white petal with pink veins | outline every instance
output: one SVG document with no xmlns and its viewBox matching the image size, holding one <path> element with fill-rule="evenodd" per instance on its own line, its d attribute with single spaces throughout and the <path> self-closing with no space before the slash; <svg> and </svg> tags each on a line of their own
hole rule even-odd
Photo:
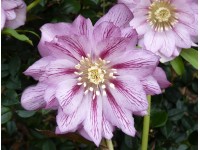
<svg viewBox="0 0 200 150">
<path fill-rule="evenodd" d="M 45 102 L 43 95 L 44 97 L 44 93 L 48 85 L 40 83 L 35 86 L 28 87 L 22 94 L 21 101 L 22 106 L 27 110 L 36 110 L 42 108 L 44 108 L 46 104 L 46 100 Z"/>
<path fill-rule="evenodd" d="M 94 38 L 94 41 L 98 43 L 98 42 L 103 40 L 107 38 L 116 37 L 120 37 L 121 33 L 121 32 L 120 28 L 116 26 L 112 23 L 108 22 L 103 22 L 99 24 L 100 25 L 95 26 L 93 34 Z"/>
<path fill-rule="evenodd" d="M 103 22 L 110 22 L 115 23 L 113 24 L 119 27 L 126 26 L 128 26 L 129 21 L 133 18 L 133 16 L 132 12 L 128 9 L 128 7 L 123 4 L 118 4 L 116 5 L 109 10 L 108 13 L 98 20 L 95 25 L 96 26 Z"/>
<path fill-rule="evenodd" d="M 120 57 L 112 58 L 112 62 L 111 67 L 117 69 L 117 71 L 120 75 L 124 75 L 131 74 L 136 77 L 140 79 L 145 77 L 152 73 L 159 62 L 159 57 L 154 54 L 153 53 L 146 50 L 142 50 L 138 49 L 140 50 L 131 50 L 123 53 Z"/>
<path fill-rule="evenodd" d="M 84 90 L 82 86 L 78 85 L 77 84 L 77 80 L 73 79 L 68 79 L 68 80 L 61 82 L 58 86 L 56 92 L 56 98 L 57 98 L 60 105 L 63 110 L 66 114 L 70 114 L 74 112 L 78 107 L 81 103 L 84 96 Z"/>
<path fill-rule="evenodd" d="M 88 111 L 89 104 L 88 103 L 88 96 L 84 96 L 86 97 L 83 97 L 82 102 L 79 107 L 80 108 L 78 108 L 71 114 L 70 115 L 65 113 L 62 109 L 61 106 L 58 110 L 58 115 L 56 117 L 56 121 L 58 125 L 58 127 L 61 133 L 74 132 L 78 129 L 80 125 L 83 121 L 85 118 Z"/>
<path fill-rule="evenodd" d="M 132 76 L 124 75 L 126 76 L 118 76 L 117 79 L 112 80 L 111 82 L 115 85 L 115 89 L 111 88 L 109 88 L 109 89 L 116 101 L 120 106 L 130 110 L 131 111 L 142 111 L 147 109 L 148 107 L 148 103 L 146 98 L 146 94 L 140 81 L 136 78 Z"/>
<path fill-rule="evenodd" d="M 51 56 L 47 56 L 49 57 L 44 57 L 37 61 L 27 69 L 24 73 L 25 75 L 32 76 L 35 80 L 39 80 L 39 79 L 45 71 L 46 66 L 52 61 L 56 59 L 55 58 Z"/>
<path fill-rule="evenodd" d="M 102 129 L 103 133 L 102 131 L 102 136 L 106 138 L 107 139 L 111 139 L 113 137 L 113 133 L 112 133 L 114 129 L 113 128 L 113 127 L 110 122 L 106 119 L 104 115 L 103 114 L 102 121 Z"/>
<path fill-rule="evenodd" d="M 65 23 L 49 23 L 44 25 L 40 28 L 40 29 L 42 33 L 40 42 L 38 46 L 39 51 L 42 56 L 48 56 L 50 54 L 48 50 L 44 44 L 45 44 L 45 41 L 48 42 L 52 41 L 55 37 L 55 36 L 62 35 L 70 35 L 71 31 L 71 24 Z"/>
<path fill-rule="evenodd" d="M 41 77 L 41 80 L 45 80 L 53 78 L 55 78 L 53 79 L 58 78 L 64 76 L 69 76 L 71 78 L 75 77 L 74 71 L 75 73 L 76 69 L 74 68 L 75 64 L 73 62 L 69 61 L 66 59 L 57 59 L 52 61 L 46 66 L 45 71 Z"/>
<path fill-rule="evenodd" d="M 135 136 L 136 131 L 135 130 L 134 125 L 133 118 L 130 111 L 121 107 L 116 101 L 113 96 L 108 90 L 107 92 L 107 96 L 104 96 L 103 99 L 103 114 L 104 114 L 106 119 L 113 125 L 118 127 L 119 128 L 125 133 L 131 136 Z"/>
<path fill-rule="evenodd" d="M 151 95 L 160 94 L 162 92 L 159 85 L 155 79 L 151 76 L 149 76 L 147 77 L 142 80 L 141 81 L 141 82 L 146 93 L 146 94 Z"/>
<path fill-rule="evenodd" d="M 83 123 L 84 128 L 87 133 L 97 146 L 100 144 L 102 137 L 102 100 L 101 96 L 96 96 L 95 99 L 88 99 L 89 106 L 88 108 L 88 112 L 86 117 Z"/>
</svg>

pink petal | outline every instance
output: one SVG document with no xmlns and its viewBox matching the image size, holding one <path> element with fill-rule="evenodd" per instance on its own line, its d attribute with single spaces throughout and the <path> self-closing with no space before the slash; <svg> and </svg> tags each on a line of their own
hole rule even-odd
<svg viewBox="0 0 200 150">
<path fill-rule="evenodd" d="M 56 88 L 56 86 L 49 86 L 46 90 L 44 94 L 44 99 L 46 102 L 46 107 L 44 108 L 49 109 L 58 109 L 59 105 L 59 104 L 55 96 Z"/>
<path fill-rule="evenodd" d="M 77 84 L 77 80 L 73 79 L 69 79 L 69 80 L 64 81 L 59 84 L 56 91 L 56 97 L 58 101 L 64 112 L 64 113 L 69 114 L 73 113 L 78 107 L 83 99 L 84 95 L 84 90 L 82 86 L 78 85 Z"/>
<path fill-rule="evenodd" d="M 146 111 L 141 111 L 137 112 L 133 112 L 134 115 L 140 116 L 144 116 L 148 114 L 148 112 Z"/>
<path fill-rule="evenodd" d="M 113 136 L 113 132 L 112 134 L 113 130 L 113 127 L 109 121 L 108 123 L 108 121 L 103 114 L 102 120 L 103 118 L 102 123 L 102 131 L 103 129 L 102 136 L 105 137 L 107 139 L 111 139 Z"/>
<path fill-rule="evenodd" d="M 172 56 L 174 51 L 176 47 L 175 46 L 175 40 L 174 33 L 170 31 L 168 32 L 163 32 L 162 35 L 162 40 L 163 38 L 162 45 L 160 51 L 161 53 L 167 57 L 168 57 Z"/>
<path fill-rule="evenodd" d="M 1 29 L 3 29 L 5 24 L 6 18 L 4 10 L 1 8 Z"/>
<path fill-rule="evenodd" d="M 19 6 L 22 2 L 22 0 L 18 0 L 12 1 L 14 0 L 10 1 L 12 0 L 9 1 L 7 0 L 3 0 L 1 1 L 2 7 L 4 10 L 10 10 L 15 8 Z"/>
<path fill-rule="evenodd" d="M 48 49 L 49 55 L 53 56 L 59 59 L 66 59 L 71 61 L 75 63 L 78 63 L 79 61 L 68 49 L 64 48 L 61 44 L 57 43 L 57 41 L 55 42 L 45 42 L 46 49 Z"/>
<path fill-rule="evenodd" d="M 150 29 L 151 31 L 151 29 L 150 25 L 145 22 L 144 23 L 137 27 L 136 30 L 139 35 L 143 35 L 149 31 Z"/>
<path fill-rule="evenodd" d="M 137 16 L 136 16 L 131 20 L 129 24 L 131 24 L 129 25 L 135 29 L 136 27 L 137 29 L 137 27 L 142 25 L 143 24 L 148 22 L 146 22 L 147 18 L 144 14 L 144 16 L 139 15 Z"/>
<path fill-rule="evenodd" d="M 96 42 L 98 42 L 108 38 L 115 37 L 120 37 L 121 32 L 120 28 L 115 26 L 113 23 L 107 22 L 103 22 L 99 24 L 100 25 L 95 26 L 93 34 Z"/>
<path fill-rule="evenodd" d="M 128 109 L 133 112 L 136 111 L 142 111 L 147 109 L 148 107 L 148 103 L 146 98 L 146 94 L 143 89 L 143 86 L 138 79 L 132 76 L 126 75 L 124 76 L 118 76 L 117 79 L 113 80 L 111 80 L 111 84 L 112 82 L 115 86 L 115 89 L 111 88 L 109 88 L 110 91 L 116 101 L 120 106 L 125 108 Z"/>
<path fill-rule="evenodd" d="M 54 57 L 49 56 L 47 57 L 41 58 L 41 59 L 37 61 L 27 69 L 24 73 L 24 74 L 28 76 L 32 76 L 35 80 L 39 80 L 39 79 L 45 71 L 45 68 L 50 62 L 51 61 L 55 59 Z"/>
<path fill-rule="evenodd" d="M 16 18 L 16 14 L 14 10 L 9 10 L 5 12 L 7 20 L 12 20 Z"/>
<path fill-rule="evenodd" d="M 86 114 L 88 110 L 89 105 L 88 104 L 88 96 L 85 96 L 82 102 L 79 107 L 79 108 L 76 109 L 73 113 L 69 115 L 64 112 L 61 107 L 58 110 L 58 114 L 56 118 L 56 121 L 58 125 L 58 129 L 59 129 L 61 133 L 74 132 L 78 129 L 81 123 L 82 123 L 86 116 Z"/>
<path fill-rule="evenodd" d="M 42 84 L 40 83 L 35 86 L 28 87 L 22 94 L 21 101 L 21 105 L 27 110 L 36 110 L 42 108 L 44 108 L 46 104 L 46 102 L 44 100 L 44 93 L 47 87 L 47 85 L 46 84 Z"/>
<path fill-rule="evenodd" d="M 88 41 L 87 37 L 83 36 L 79 36 L 73 35 L 69 36 L 65 35 L 66 36 L 57 36 L 58 40 L 58 42 L 60 45 L 71 53 L 72 53 L 73 56 L 79 60 L 80 60 L 82 56 L 85 57 L 89 52 L 89 54 L 91 53 L 91 49 L 89 39 Z"/>
<path fill-rule="evenodd" d="M 72 32 L 73 30 L 74 34 L 81 35 L 86 35 L 87 38 L 91 38 L 91 36 L 93 32 L 93 27 L 92 23 L 90 19 L 85 19 L 83 16 L 79 15 L 74 21 L 72 24 Z"/>
<path fill-rule="evenodd" d="M 130 111 L 123 108 L 118 104 L 111 93 L 107 90 L 107 96 L 104 96 L 103 99 L 103 114 L 104 114 L 106 119 L 113 125 L 118 127 L 119 128 L 125 133 L 131 136 L 135 136 L 136 131 L 135 131 L 133 119 Z"/>
<path fill-rule="evenodd" d="M 147 50 L 149 50 L 155 53 L 156 52 L 160 49 L 161 49 L 161 48 L 163 44 L 162 33 L 153 31 L 154 30 L 151 30 L 147 32 L 144 36 L 144 44 Z"/>
<path fill-rule="evenodd" d="M 89 104 L 88 111 L 87 115 L 83 123 L 84 127 L 84 128 L 87 133 L 97 146 L 99 146 L 100 143 L 102 138 L 102 99 L 99 95 L 98 98 L 96 95 L 95 99 L 92 99 L 92 97 L 88 100 Z"/>
<path fill-rule="evenodd" d="M 52 61 L 46 66 L 45 71 L 42 75 L 40 80 L 45 80 L 53 78 L 55 79 L 56 78 L 64 76 L 68 76 L 72 78 L 73 77 L 75 76 L 74 72 L 76 71 L 75 66 L 74 68 L 75 64 L 73 62 L 69 61 L 66 59 L 57 59 Z"/>
<path fill-rule="evenodd" d="M 172 84 L 167 80 L 167 79 L 166 75 L 162 68 L 158 67 L 156 67 L 155 72 L 154 70 L 153 76 L 157 81 L 160 87 L 162 88 L 166 88 Z"/>
<path fill-rule="evenodd" d="M 112 64 L 111 68 L 117 69 L 117 72 L 121 75 L 125 75 L 130 74 L 140 79 L 149 75 L 152 74 L 152 73 L 159 62 L 159 57 L 152 53 L 152 52 L 145 50 L 144 50 L 138 49 L 140 50 L 136 50 L 128 51 L 119 57 L 114 58 L 110 59 L 112 60 Z"/>
<path fill-rule="evenodd" d="M 112 60 L 112 58 L 116 58 L 120 56 L 125 52 L 126 48 L 126 46 L 130 43 L 132 39 L 130 38 L 124 38 L 121 37 L 117 38 L 113 38 L 107 39 L 102 41 L 97 44 L 97 56 L 100 56 L 100 58 L 105 59 Z"/>
<path fill-rule="evenodd" d="M 155 79 L 151 76 L 149 76 L 147 77 L 142 80 L 141 81 L 142 84 L 145 91 L 147 95 L 151 95 L 160 94 L 161 92 L 160 86 L 159 85 Z"/>
<path fill-rule="evenodd" d="M 176 46 L 180 47 L 181 48 L 190 48 L 192 44 L 192 42 L 189 34 L 186 28 L 182 25 L 177 23 L 176 27 L 174 29 L 175 34 Z"/>
<path fill-rule="evenodd" d="M 11 28 L 15 29 L 25 24 L 26 18 L 26 3 L 25 5 L 24 1 L 21 1 L 17 8 L 16 7 L 15 12 L 16 16 L 14 20 L 7 20 L 5 26 Z M 12 14 L 12 18 L 14 17 Z"/>
<path fill-rule="evenodd" d="M 115 25 L 119 27 L 126 26 L 127 26 L 129 22 L 133 17 L 133 15 L 129 9 L 123 4 L 118 4 L 114 6 L 108 11 L 108 13 L 98 20 L 95 25 L 96 26 L 103 22 L 111 22 Z"/>
<path fill-rule="evenodd" d="M 40 29 L 42 33 L 40 42 L 38 46 L 39 51 L 41 55 L 41 56 L 45 56 L 49 55 L 50 51 L 46 48 L 45 41 L 48 42 L 52 41 L 57 34 L 57 36 L 60 35 L 70 35 L 71 31 L 71 24 L 65 23 L 49 23 L 44 25 L 40 28 Z"/>
</svg>

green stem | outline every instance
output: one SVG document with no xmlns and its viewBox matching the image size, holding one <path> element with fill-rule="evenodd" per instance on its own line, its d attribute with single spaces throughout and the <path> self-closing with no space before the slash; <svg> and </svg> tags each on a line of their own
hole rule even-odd
<svg viewBox="0 0 200 150">
<path fill-rule="evenodd" d="M 27 11 L 29 11 L 34 7 L 41 1 L 39 0 L 35 0 L 35 1 L 28 5 L 27 7 Z"/>
<path fill-rule="evenodd" d="M 149 106 L 148 109 L 148 113 L 145 117 L 144 115 L 143 129 L 142 142 L 141 150 L 147 150 L 148 146 L 148 139 L 149 131 L 150 119 L 150 115 L 151 101 L 151 96 L 147 96 Z"/>
<path fill-rule="evenodd" d="M 114 150 L 113 143 L 112 145 L 112 140 L 107 140 L 106 138 L 106 143 L 109 150 Z"/>
</svg>

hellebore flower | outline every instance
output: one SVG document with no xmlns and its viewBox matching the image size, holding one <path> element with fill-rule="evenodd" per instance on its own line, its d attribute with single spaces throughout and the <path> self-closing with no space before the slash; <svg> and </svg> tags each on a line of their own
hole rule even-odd
<svg viewBox="0 0 200 150">
<path fill-rule="evenodd" d="M 190 48 L 191 46 L 195 46 L 194 42 L 197 42 L 197 36 L 198 32 L 197 29 L 198 25 L 197 16 L 197 0 L 140 0 L 138 3 L 138 0 L 133 0 L 131 3 L 130 0 L 119 0 L 119 2 L 124 2 L 130 9 L 133 13 L 134 17 L 129 24 L 137 31 L 139 38 L 139 45 L 148 50 L 149 50 L 158 55 L 161 56 L 161 62 L 164 62 L 172 60 L 180 54 L 182 48 Z"/>
<path fill-rule="evenodd" d="M 1 29 L 4 29 L 2 28 L 7 27 L 15 29 L 19 27 L 20 26 L 24 25 L 26 18 L 26 5 L 23 0 L 2 0 L 1 3 Z"/>
<path fill-rule="evenodd" d="M 113 135 L 114 126 L 119 128 L 128 135 L 135 136 L 135 129 L 132 114 L 139 115 L 145 115 L 148 105 L 146 94 L 157 94 L 161 93 L 160 87 L 167 87 L 169 84 L 162 69 L 157 67 L 159 61 L 159 57 L 147 50 L 136 49 L 137 37 L 136 31 L 129 27 L 127 27 L 130 20 L 133 16 L 129 9 L 124 4 L 119 4 L 115 6 L 93 26 L 90 20 L 82 17 L 78 16 L 73 23 L 64 23 L 46 24 L 41 28 L 42 34 L 42 38 L 39 44 L 39 50 L 42 58 L 27 69 L 24 73 L 39 81 L 38 85 L 27 88 L 22 95 L 21 102 L 23 107 L 28 110 L 33 110 L 42 108 L 51 109 L 58 109 L 57 122 L 58 126 L 56 130 L 58 134 L 77 131 L 86 138 L 93 141 L 98 146 L 103 136 L 107 139 L 111 139 Z"/>
</svg>

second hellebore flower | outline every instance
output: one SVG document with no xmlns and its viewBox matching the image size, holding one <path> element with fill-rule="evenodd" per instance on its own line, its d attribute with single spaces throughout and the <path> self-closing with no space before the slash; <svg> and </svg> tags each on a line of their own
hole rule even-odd
<svg viewBox="0 0 200 150">
<path fill-rule="evenodd" d="M 34 110 L 42 108 L 51 109 L 58 109 L 57 122 L 58 126 L 56 130 L 58 134 L 77 131 L 86 138 L 93 141 L 98 146 L 103 136 L 107 139 L 111 139 L 113 135 L 112 133 L 115 127 L 120 128 L 125 133 L 129 135 L 134 136 L 136 132 L 134 126 L 132 114 L 139 115 L 145 115 L 148 105 L 146 98 L 147 94 L 158 94 L 162 92 L 160 86 L 164 88 L 170 85 L 162 69 L 157 67 L 159 61 L 159 57 L 147 50 L 136 50 L 135 46 L 137 42 L 137 33 L 130 27 L 126 27 L 133 15 L 125 5 L 119 4 L 114 7 L 93 26 L 90 20 L 82 17 L 78 16 L 73 23 L 66 23 L 46 24 L 41 28 L 42 34 L 42 38 L 39 45 L 39 51 L 43 58 L 38 61 L 26 70 L 25 74 L 30 76 L 39 81 L 38 85 L 27 88 L 22 95 L 21 103 L 23 107 L 29 110 Z"/>
<path fill-rule="evenodd" d="M 23 0 L 1 0 L 1 29 L 4 29 L 2 28 L 7 27 L 15 29 L 19 27 L 20 26 L 24 25 L 26 18 L 26 5 Z"/>
<path fill-rule="evenodd" d="M 198 32 L 197 29 L 198 25 L 197 16 L 197 0 L 139 0 L 141 1 L 135 0 L 132 1 L 128 0 L 119 0 L 118 2 L 126 4 L 130 9 L 133 13 L 134 17 L 129 24 L 137 31 L 139 38 L 139 45 L 155 53 L 161 57 L 161 62 L 165 62 L 173 59 L 180 54 L 182 48 L 189 48 L 195 45 L 194 43 L 197 42 L 197 36 Z"/>
</svg>

